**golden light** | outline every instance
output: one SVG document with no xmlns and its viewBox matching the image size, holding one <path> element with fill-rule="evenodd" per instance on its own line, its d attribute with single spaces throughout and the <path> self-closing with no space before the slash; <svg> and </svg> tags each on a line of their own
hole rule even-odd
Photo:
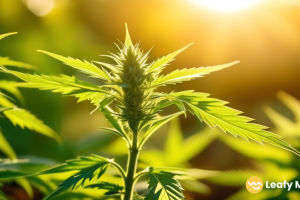
<svg viewBox="0 0 300 200">
<path fill-rule="evenodd" d="M 263 0 L 190 0 L 196 4 L 211 8 L 219 11 L 226 12 L 236 11 L 248 8 L 252 6 L 253 6 Z"/>
</svg>

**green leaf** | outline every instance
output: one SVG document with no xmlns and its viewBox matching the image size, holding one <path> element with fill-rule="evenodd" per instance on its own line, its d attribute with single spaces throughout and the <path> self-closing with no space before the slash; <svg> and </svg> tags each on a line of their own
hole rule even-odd
<svg viewBox="0 0 300 200">
<path fill-rule="evenodd" d="M 99 68 L 93 64 L 86 61 L 82 61 L 78 59 L 74 59 L 70 57 L 65 57 L 52 53 L 40 50 L 38 51 L 46 54 L 50 56 L 63 62 L 67 65 L 79 70 L 80 71 L 84 73 L 89 75 L 94 78 L 98 78 L 104 80 L 109 81 L 111 80 L 110 75 L 106 71 Z"/>
<path fill-rule="evenodd" d="M 14 160 L 8 159 L 0 159 L 0 179 L 3 178 L 12 178 L 21 177 L 25 176 L 29 174 L 36 173 L 36 171 L 40 171 L 50 167 L 57 163 L 55 161 L 46 158 L 36 157 L 27 157 L 24 159 L 18 159 Z"/>
<path fill-rule="evenodd" d="M 61 142 L 61 139 L 58 134 L 46 125 L 39 119 L 28 111 L 23 109 L 17 108 L 10 110 L 4 112 L 4 115 L 15 125 L 17 125 L 23 128 L 25 127 L 31 130 L 33 130 L 37 132 L 52 138 L 59 142 Z"/>
<path fill-rule="evenodd" d="M 0 113 L 4 113 L 2 112 L 9 110 L 14 109 L 14 107 L 7 108 L 5 107 L 0 107 Z"/>
<path fill-rule="evenodd" d="M 51 90 L 54 92 L 59 92 L 63 94 L 69 94 L 74 92 L 79 93 L 88 92 L 92 92 L 107 93 L 106 90 L 101 89 L 97 86 L 93 84 L 82 81 L 74 77 L 72 77 L 65 75 L 61 75 L 61 77 L 50 76 L 44 75 L 38 76 L 40 75 L 32 75 L 5 69 L 5 68 L 1 67 L 3 70 L 14 75 L 23 80 L 29 83 L 21 85 L 23 86 L 34 88 L 39 88 L 43 90 Z"/>
<path fill-rule="evenodd" d="M 86 188 L 95 188 L 100 189 L 107 190 L 109 191 L 104 194 L 109 195 L 117 194 L 121 193 L 124 188 L 124 187 L 114 183 L 106 182 L 99 182 L 101 183 L 92 184 L 85 187 Z"/>
<path fill-rule="evenodd" d="M 24 100 L 21 93 L 20 92 L 18 88 L 19 85 L 20 87 L 20 83 L 12 81 L 0 80 L 0 88 L 5 90 L 12 94 L 16 97 L 22 102 L 24 102 Z"/>
<path fill-rule="evenodd" d="M 29 64 L 24 63 L 17 61 L 11 60 L 7 57 L 0 57 L 0 65 L 7 66 L 12 66 L 20 68 L 29 69 L 35 69 L 37 68 Z"/>
<path fill-rule="evenodd" d="M 10 109 L 3 112 L 3 113 L 14 125 L 18 125 L 22 128 L 26 127 L 26 128 L 30 129 L 47 136 L 53 138 L 59 142 L 61 142 L 61 140 L 58 134 L 50 128 L 43 123 L 44 122 L 40 120 L 28 111 L 20 108 L 15 107 L 15 105 L 10 101 L 2 95 L 0 95 L 0 105 L 4 107 L 11 108 L 13 107 L 13 109 Z"/>
<path fill-rule="evenodd" d="M 243 138 L 248 141 L 250 139 L 262 144 L 265 142 L 284 149 L 293 152 L 299 156 L 300 154 L 299 152 L 286 142 L 280 139 L 280 136 L 272 133 L 265 130 L 267 127 L 249 122 L 254 119 L 238 115 L 242 113 L 241 111 L 235 110 L 226 106 L 227 102 L 212 98 L 208 98 L 208 94 L 200 93 L 192 93 L 188 94 L 186 93 L 182 95 L 182 93 L 173 93 L 172 96 L 177 96 L 177 98 L 189 106 L 191 112 L 198 117 L 199 121 L 203 121 L 211 127 L 217 126 L 221 128 L 224 132 L 229 132 L 235 136 L 239 136 Z"/>
<path fill-rule="evenodd" d="M 17 32 L 10 32 L 12 33 L 1 34 L 0 36 L 0 40 L 8 36 L 15 34 L 17 34 Z"/>
<path fill-rule="evenodd" d="M 151 120 L 147 123 L 146 123 L 144 127 L 148 126 L 148 128 L 142 139 L 139 146 L 140 149 L 147 140 L 155 131 L 168 122 L 178 116 L 185 113 L 186 112 L 182 111 L 167 116 L 161 117 L 160 117 L 157 119 Z"/>
<path fill-rule="evenodd" d="M 121 136 L 122 137 L 129 143 L 129 139 L 125 131 L 124 130 L 124 126 L 122 124 L 120 119 L 118 119 L 118 116 L 114 115 L 112 110 L 108 107 L 106 107 L 102 109 L 102 112 L 107 120 L 113 125 L 116 130 L 115 129 L 114 133 Z M 108 130 L 112 131 L 112 129 L 103 128 L 106 130 Z"/>
<path fill-rule="evenodd" d="M 28 180 L 24 178 L 19 178 L 15 179 L 16 183 L 22 187 L 26 192 L 30 198 L 33 198 L 34 192 L 33 194 L 33 189 Z"/>
<path fill-rule="evenodd" d="M 170 54 L 159 59 L 149 66 L 149 68 L 147 72 L 149 73 L 154 72 L 161 72 L 165 67 L 166 66 L 167 66 L 169 62 L 173 61 L 176 56 L 187 48 L 191 45 L 194 43 L 192 43 Z"/>
<path fill-rule="evenodd" d="M 13 160 L 17 158 L 16 154 L 4 136 L 0 130 L 0 151 L 1 151 L 11 159 Z"/>
<path fill-rule="evenodd" d="M 178 200 L 185 199 L 182 193 L 183 188 L 181 186 L 179 182 L 174 178 L 177 175 L 181 175 L 171 172 L 167 171 L 163 171 L 160 169 L 150 168 L 148 174 L 148 185 L 149 193 L 145 200 L 157 200 L 161 199 L 168 200 Z"/>
<path fill-rule="evenodd" d="M 178 69 L 174 71 L 167 75 L 163 75 L 159 77 L 153 82 L 151 83 L 150 87 L 154 87 L 163 86 L 167 84 L 171 84 L 182 83 L 182 81 L 189 81 L 196 78 L 201 77 L 210 73 L 216 71 L 226 68 L 235 64 L 239 63 L 239 61 L 235 61 L 230 63 L 209 67 L 203 67 L 186 69 L 178 70 Z"/>
<path fill-rule="evenodd" d="M 8 200 L 7 196 L 0 190 L 0 200 Z"/>
<path fill-rule="evenodd" d="M 72 171 L 76 172 L 76 173 L 67 179 L 58 186 L 45 200 L 51 199 L 56 196 L 69 189 L 70 188 L 72 188 L 72 190 L 76 189 L 79 187 L 84 187 L 85 182 L 88 180 L 88 182 L 92 180 L 93 178 L 98 179 L 105 173 L 109 165 L 112 161 L 106 158 L 101 157 L 96 155 L 91 155 L 93 156 L 80 157 L 77 159 L 67 161 L 63 164 L 45 171 L 38 173 L 41 174 L 46 174 L 66 172 L 72 172 Z"/>
<path fill-rule="evenodd" d="M 29 175 L 18 171 L 6 170 L 3 171 L 0 171 L 0 179 L 10 179 L 24 177 L 27 175 Z"/>
<path fill-rule="evenodd" d="M 79 99 L 78 102 L 86 100 L 90 100 L 95 106 L 103 107 L 107 105 L 112 102 L 114 98 L 107 90 L 99 88 L 99 87 L 93 84 L 82 81 L 74 77 L 63 75 L 60 77 L 50 76 L 44 75 L 38 76 L 40 75 L 31 75 L 9 70 L 1 66 L 0 68 L 7 72 L 12 74 L 27 82 L 19 86 L 23 87 L 34 88 L 38 88 L 42 90 L 50 90 L 53 92 L 57 92 L 68 95 L 72 95 Z"/>
</svg>

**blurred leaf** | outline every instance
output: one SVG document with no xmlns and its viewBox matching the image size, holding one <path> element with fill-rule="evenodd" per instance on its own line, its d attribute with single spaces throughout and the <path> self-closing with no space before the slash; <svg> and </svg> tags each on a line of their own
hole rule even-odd
<svg viewBox="0 0 300 200">
<path fill-rule="evenodd" d="M 211 190 L 210 187 L 205 184 L 200 182 L 196 180 L 182 180 L 180 181 L 182 185 L 186 190 L 194 192 L 203 194 L 207 195 L 210 194 Z"/>
<path fill-rule="evenodd" d="M 37 157 L 29 157 L 26 159 L 19 159 L 15 160 L 5 159 L 0 159 L 0 173 L 5 174 L 3 171 L 11 171 L 8 173 L 13 173 L 21 175 L 34 173 L 38 171 L 40 171 L 46 168 L 48 168 L 57 163 L 53 161 L 53 160 L 45 158 Z M 0 176 L 0 177 L 4 177 L 2 176 Z"/>
<path fill-rule="evenodd" d="M 231 63 L 220 65 L 209 67 L 189 68 L 190 69 L 185 68 L 181 70 L 176 70 L 167 75 L 162 75 L 159 77 L 153 82 L 152 82 L 150 87 L 153 87 L 164 86 L 167 84 L 172 84 L 181 83 L 184 81 L 189 81 L 199 77 L 203 77 L 203 76 L 216 71 L 221 70 L 228 67 L 233 65 L 239 63 L 239 61 L 236 61 Z"/>
<path fill-rule="evenodd" d="M 16 183 L 22 187 L 26 192 L 31 199 L 33 196 L 33 190 L 28 180 L 24 178 L 18 178 L 14 180 L 16 181 Z"/>
<path fill-rule="evenodd" d="M 227 198 L 225 199 L 228 200 L 239 200 L 243 199 L 252 200 L 260 200 L 265 199 L 271 196 L 274 196 L 275 194 L 274 190 L 262 190 L 261 192 L 257 193 L 254 195 L 245 189 L 244 188 L 238 191 L 238 192 Z"/>
<path fill-rule="evenodd" d="M 107 159 L 96 155 L 91 155 L 93 156 L 84 157 L 80 157 L 77 159 L 67 161 L 63 164 L 45 171 L 38 173 L 40 174 L 59 173 L 63 172 L 78 171 L 78 172 L 67 179 L 58 186 L 45 200 L 50 199 L 60 194 L 66 190 L 70 188 L 72 188 L 72 190 L 76 189 L 79 187 L 83 187 L 87 179 L 90 181 L 94 178 L 99 179 L 105 172 L 107 168 L 111 162 Z"/>
<path fill-rule="evenodd" d="M 36 67 L 32 66 L 32 65 L 16 61 L 12 60 L 8 59 L 10 58 L 4 57 L 0 57 L 0 65 L 7 66 L 12 66 L 20 68 L 29 69 L 36 69 Z"/>
<path fill-rule="evenodd" d="M 53 183 L 53 181 L 46 179 L 45 179 L 41 177 L 36 177 L 30 176 L 32 177 L 26 177 L 26 178 L 34 188 L 36 188 L 45 195 L 47 195 L 52 191 L 55 189 L 56 185 L 56 184 Z"/>
<path fill-rule="evenodd" d="M 290 162 L 293 158 L 294 156 L 288 152 L 278 148 L 271 146 L 263 146 L 256 143 L 252 143 L 247 141 L 245 141 L 239 138 L 236 138 L 225 135 L 221 132 L 218 137 L 218 139 L 233 149 L 241 154 L 251 158 L 263 160 L 267 159 L 274 160 L 285 163 Z"/>
<path fill-rule="evenodd" d="M 13 160 L 17 158 L 16 154 L 4 136 L 0 130 L 0 151 L 1 151 L 11 159 Z"/>
<path fill-rule="evenodd" d="M 26 176 L 27 174 L 21 172 L 8 170 L 2 171 L 1 169 L 0 174 L 0 179 L 12 179 Z"/>
<path fill-rule="evenodd" d="M 184 199 L 182 192 L 183 189 L 180 184 L 174 177 L 178 174 L 167 171 L 163 171 L 160 169 L 150 168 L 148 174 L 149 185 L 148 190 L 149 188 L 149 193 L 145 200 L 158 200 L 162 198 L 166 199 L 167 200 Z"/>
<path fill-rule="evenodd" d="M 296 119 L 299 123 L 300 121 L 300 101 L 295 98 L 292 96 L 282 91 L 278 93 L 278 97 L 281 101 L 285 103 L 285 104 L 293 113 L 296 117 Z"/>
<path fill-rule="evenodd" d="M 0 40 L 8 36 L 15 34 L 17 34 L 17 32 L 10 32 L 12 33 L 1 34 L 0 36 Z"/>
<path fill-rule="evenodd" d="M 18 88 L 18 87 L 20 83 L 12 81 L 0 80 L 0 88 L 1 88 L 7 91 L 12 94 L 19 100 L 23 103 L 24 101 L 23 97 Z"/>
<path fill-rule="evenodd" d="M 0 200 L 8 200 L 8 199 L 4 193 L 0 190 Z"/>
</svg>

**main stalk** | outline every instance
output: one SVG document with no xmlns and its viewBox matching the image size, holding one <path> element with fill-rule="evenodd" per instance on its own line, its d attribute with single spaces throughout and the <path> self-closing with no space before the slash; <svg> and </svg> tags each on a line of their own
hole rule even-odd
<svg viewBox="0 0 300 200">
<path fill-rule="evenodd" d="M 134 136 L 133 140 L 132 147 L 133 148 L 129 149 L 128 163 L 126 176 L 125 183 L 125 189 L 124 200 L 131 200 L 133 199 L 134 185 L 135 181 L 134 180 L 136 173 L 137 164 L 138 160 L 139 152 L 137 144 L 137 136 Z"/>
</svg>

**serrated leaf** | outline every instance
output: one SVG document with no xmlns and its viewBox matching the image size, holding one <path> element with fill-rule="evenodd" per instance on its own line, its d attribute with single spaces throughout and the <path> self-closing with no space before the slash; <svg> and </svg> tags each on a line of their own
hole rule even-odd
<svg viewBox="0 0 300 200">
<path fill-rule="evenodd" d="M 76 173 L 67 179 L 58 186 L 49 196 L 44 199 L 46 200 L 51 199 L 56 196 L 69 189 L 70 188 L 73 190 L 78 188 L 79 187 L 83 187 L 86 181 L 90 182 L 93 179 L 99 179 L 105 172 L 111 161 L 103 157 L 95 155 L 91 155 L 93 156 L 80 157 L 77 159 L 67 161 L 63 164 L 45 171 L 39 173 L 40 175 L 45 174 L 57 173 L 66 172 L 72 172 L 72 171 L 76 172 Z"/>
<path fill-rule="evenodd" d="M 185 113 L 186 112 L 182 111 L 170 115 L 161 117 L 157 119 L 151 120 L 147 123 L 146 123 L 144 127 L 149 126 L 144 135 L 143 138 L 140 143 L 139 147 L 141 148 L 143 145 L 152 134 L 163 125 L 165 124 L 176 117 L 180 115 Z"/>
<path fill-rule="evenodd" d="M 104 194 L 108 195 L 117 194 L 121 193 L 124 188 L 124 187 L 114 183 L 106 182 L 99 182 L 101 183 L 92 184 L 85 187 L 86 188 L 93 188 L 107 190 L 109 191 Z"/>
<path fill-rule="evenodd" d="M 185 199 L 182 192 L 183 189 L 180 184 L 174 177 L 179 174 L 160 170 L 162 169 L 160 169 L 150 168 L 148 174 L 148 182 L 149 186 L 148 187 L 149 193 L 145 200 L 180 200 Z"/>
<path fill-rule="evenodd" d="M 189 81 L 196 78 L 201 77 L 210 73 L 213 72 L 226 68 L 235 64 L 239 63 L 239 61 L 235 61 L 227 64 L 218 65 L 209 67 L 203 67 L 186 69 L 178 70 L 178 69 L 174 71 L 167 75 L 163 75 L 159 77 L 152 83 L 151 83 L 150 87 L 154 87 L 163 86 L 167 84 L 171 84 L 182 83 L 182 81 Z"/>
<path fill-rule="evenodd" d="M 107 107 L 102 109 L 102 112 L 107 120 L 113 125 L 116 130 L 115 134 L 117 134 L 124 138 L 129 144 L 129 140 L 127 135 L 124 130 L 124 128 L 121 123 L 120 119 L 115 115 L 113 115 L 113 111 L 109 108 Z"/>
<path fill-rule="evenodd" d="M 52 138 L 59 142 L 61 142 L 61 139 L 58 134 L 49 127 L 43 123 L 44 122 L 40 120 L 35 116 L 28 111 L 23 109 L 16 108 L 16 109 L 9 110 L 4 112 L 4 114 L 15 126 L 17 125 L 21 127 L 21 128 L 25 128 L 25 127 L 31 130 L 33 130 L 37 132 Z"/>
<path fill-rule="evenodd" d="M 45 53 L 46 54 L 50 56 L 63 62 L 67 65 L 79 70 L 80 71 L 84 73 L 89 75 L 94 78 L 97 78 L 108 81 L 112 79 L 110 77 L 108 73 L 108 72 L 105 71 L 99 68 L 93 64 L 86 61 L 82 61 L 78 59 L 74 59 L 70 57 L 63 57 L 63 56 L 48 52 L 39 50 L 39 52 Z"/>
<path fill-rule="evenodd" d="M 4 136 L 0 130 L 0 151 L 4 153 L 6 155 L 11 159 L 13 160 L 17 158 L 16 154 Z"/>
<path fill-rule="evenodd" d="M 19 85 L 20 87 L 20 83 L 12 81 L 2 80 L 0 80 L 0 88 L 5 90 L 12 94 L 22 102 L 24 102 L 24 100 L 21 93 L 20 92 L 18 88 Z"/>
<path fill-rule="evenodd" d="M 296 155 L 300 155 L 300 153 L 285 141 L 281 140 L 279 135 L 274 134 L 265 130 L 267 127 L 258 124 L 250 123 L 253 119 L 246 117 L 238 115 L 243 112 L 224 106 L 228 103 L 217 99 L 207 97 L 207 94 L 200 93 L 180 94 L 173 93 L 172 95 L 176 97 L 190 107 L 190 111 L 197 116 L 200 121 L 203 121 L 211 127 L 217 126 L 221 128 L 224 132 L 228 132 L 236 136 L 240 136 L 246 140 L 250 139 L 262 144 L 265 142 L 284 149 L 292 152 L 296 154 Z"/>
<path fill-rule="evenodd" d="M 14 125 L 18 125 L 22 128 L 26 127 L 26 128 L 30 129 L 47 136 L 53 138 L 59 142 L 61 142 L 61 140 L 58 134 L 50 128 L 43 123 L 44 122 L 40 120 L 28 111 L 20 108 L 15 107 L 15 105 L 10 101 L 6 98 L 4 96 L 0 95 L 0 105 L 6 107 L 14 107 L 14 109 L 10 109 L 6 111 L 3 112 L 4 116 L 8 118 Z"/>
<path fill-rule="evenodd" d="M 29 69 L 33 70 L 37 68 L 29 64 L 24 63 L 17 61 L 12 60 L 7 57 L 0 57 L 0 65 L 7 66 L 11 66 L 20 68 Z"/>
<path fill-rule="evenodd" d="M 165 67 L 166 66 L 167 66 L 169 62 L 173 61 L 173 60 L 176 56 L 187 48 L 191 45 L 194 43 L 192 43 L 170 54 L 159 59 L 152 64 L 150 66 L 147 72 L 149 73 L 154 72 L 161 72 Z"/>
</svg>

